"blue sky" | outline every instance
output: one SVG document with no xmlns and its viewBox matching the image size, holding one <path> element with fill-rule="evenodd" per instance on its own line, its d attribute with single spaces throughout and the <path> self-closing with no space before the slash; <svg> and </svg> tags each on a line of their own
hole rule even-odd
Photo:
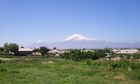
<svg viewBox="0 0 140 84">
<path fill-rule="evenodd" d="M 34 43 L 38 40 L 42 40 L 42 42 L 49 42 L 58 41 L 63 39 L 72 34 L 78 33 L 81 34 L 86 35 L 84 36 L 94 37 L 105 40 L 119 42 L 140 42 L 140 37 L 139 39 L 140 33 L 140 1 L 138 0 L 0 0 L 0 45 L 3 45 L 4 42 L 16 42 L 16 43 L 25 45 Z"/>
</svg>

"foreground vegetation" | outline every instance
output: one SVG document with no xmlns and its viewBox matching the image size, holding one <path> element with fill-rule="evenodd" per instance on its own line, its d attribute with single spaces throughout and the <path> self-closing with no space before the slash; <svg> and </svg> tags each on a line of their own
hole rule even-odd
<svg viewBox="0 0 140 84">
<path fill-rule="evenodd" d="M 0 84 L 140 84 L 140 63 L 136 62 L 126 61 L 120 61 L 116 62 L 110 61 L 85 60 L 84 62 L 80 61 L 81 62 L 70 61 L 72 60 L 66 60 L 59 58 L 55 58 L 37 57 L 16 57 L 12 58 L 0 58 Z"/>
</svg>

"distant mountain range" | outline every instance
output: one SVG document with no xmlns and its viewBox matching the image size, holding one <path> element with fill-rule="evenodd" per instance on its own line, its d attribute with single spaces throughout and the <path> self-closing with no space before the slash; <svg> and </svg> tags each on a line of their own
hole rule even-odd
<svg viewBox="0 0 140 84">
<path fill-rule="evenodd" d="M 134 43 L 120 43 L 107 41 L 101 40 L 94 38 L 89 38 L 79 34 L 74 34 L 72 35 L 67 38 L 63 40 L 58 42 L 48 43 L 49 44 L 45 43 L 41 43 L 29 45 L 32 47 L 47 46 L 49 48 L 53 48 L 55 47 L 59 49 L 75 49 L 88 48 L 92 49 L 105 48 L 140 48 L 140 42 Z"/>
</svg>

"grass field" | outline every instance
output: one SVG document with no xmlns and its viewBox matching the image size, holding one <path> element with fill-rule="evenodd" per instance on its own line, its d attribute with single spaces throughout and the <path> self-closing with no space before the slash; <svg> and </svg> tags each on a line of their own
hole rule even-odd
<svg viewBox="0 0 140 84">
<path fill-rule="evenodd" d="M 63 59 L 57 58 L 31 58 L 27 57 L 29 58 L 0 58 L 0 84 L 140 84 L 140 73 L 139 69 L 135 70 L 130 70 L 126 68 L 119 68 L 115 69 L 111 68 L 107 61 L 101 61 L 103 62 L 95 61 L 91 61 L 90 65 L 85 62 L 78 62 L 68 61 Z"/>
</svg>

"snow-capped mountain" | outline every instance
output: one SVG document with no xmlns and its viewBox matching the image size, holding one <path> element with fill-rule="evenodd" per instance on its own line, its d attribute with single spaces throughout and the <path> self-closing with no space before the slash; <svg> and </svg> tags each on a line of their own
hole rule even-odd
<svg viewBox="0 0 140 84">
<path fill-rule="evenodd" d="M 78 34 L 74 34 L 70 36 L 63 40 L 64 41 L 71 41 L 71 40 L 75 41 L 88 40 L 95 40 L 95 38 L 91 38 Z"/>
<path fill-rule="evenodd" d="M 107 48 L 105 47 L 112 48 L 140 48 L 140 44 L 139 42 L 135 43 L 119 43 L 107 41 L 101 40 L 94 38 L 87 37 L 83 35 L 78 34 L 74 34 L 61 41 L 49 43 L 43 43 L 33 44 L 30 46 L 34 47 L 47 46 L 49 48 L 53 48 L 55 47 L 59 49 L 74 49 L 89 48 Z"/>
</svg>

